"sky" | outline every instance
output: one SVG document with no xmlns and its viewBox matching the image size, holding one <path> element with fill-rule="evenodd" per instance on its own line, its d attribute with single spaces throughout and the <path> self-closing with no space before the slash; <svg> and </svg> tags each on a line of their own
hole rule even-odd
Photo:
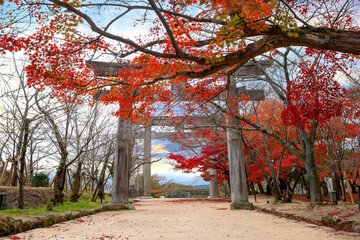
<svg viewBox="0 0 360 240">
<path fill-rule="evenodd" d="M 178 145 L 168 140 L 162 140 L 154 139 L 152 142 L 152 161 L 161 160 L 152 164 L 151 169 L 151 175 L 156 174 L 160 176 L 165 177 L 165 181 L 172 181 L 180 184 L 189 185 L 206 185 L 210 183 L 205 181 L 200 177 L 200 173 L 184 173 L 181 171 L 175 170 L 173 169 L 174 161 L 167 158 L 170 153 L 178 153 L 179 149 Z"/>
</svg>

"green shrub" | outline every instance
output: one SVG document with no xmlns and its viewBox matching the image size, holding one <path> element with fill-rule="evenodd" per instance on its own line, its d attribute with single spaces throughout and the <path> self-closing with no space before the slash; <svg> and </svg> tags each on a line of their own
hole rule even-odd
<svg viewBox="0 0 360 240">
<path fill-rule="evenodd" d="M 43 172 L 39 172 L 41 173 L 36 173 L 31 179 L 31 186 L 34 187 L 47 187 L 49 184 L 49 178 L 47 174 Z"/>
</svg>

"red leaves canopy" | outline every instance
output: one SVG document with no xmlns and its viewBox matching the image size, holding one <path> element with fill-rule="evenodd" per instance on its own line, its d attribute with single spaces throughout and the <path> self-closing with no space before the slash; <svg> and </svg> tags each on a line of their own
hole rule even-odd
<svg viewBox="0 0 360 240">
<path fill-rule="evenodd" d="M 301 129 L 313 127 L 314 121 L 320 125 L 334 117 L 342 115 L 345 106 L 347 102 L 345 98 L 345 91 L 335 79 L 336 74 L 344 68 L 348 68 L 349 61 L 353 61 L 352 57 L 348 55 L 341 55 L 341 57 L 337 57 L 337 53 L 330 51 L 326 51 L 321 54 L 325 57 L 323 62 L 317 58 L 312 61 L 305 61 L 299 64 L 300 71 L 296 79 L 288 83 L 288 91 L 287 96 L 289 101 L 286 109 L 282 114 L 282 119 L 286 125 L 294 125 L 301 128 Z M 314 49 L 307 49 L 307 55 L 312 56 L 318 54 L 318 57 L 321 53 L 321 52 Z"/>
</svg>

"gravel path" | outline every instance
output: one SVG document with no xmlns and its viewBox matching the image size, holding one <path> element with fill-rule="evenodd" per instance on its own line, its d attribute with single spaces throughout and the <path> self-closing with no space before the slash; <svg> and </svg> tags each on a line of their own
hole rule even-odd
<svg viewBox="0 0 360 240">
<path fill-rule="evenodd" d="M 169 199 L 148 199 L 135 204 L 137 211 L 104 212 L 42 229 L 36 229 L 3 239 L 31 239 L 36 240 L 49 239 L 53 240 L 62 239 L 98 239 L 102 240 L 111 239 L 135 240 L 140 239 L 193 240 L 199 239 L 212 240 L 222 239 L 267 240 L 336 240 L 353 240 L 359 238 L 337 232 L 333 232 L 308 224 L 299 223 L 267 214 L 252 211 L 234 210 L 230 211 L 228 203 L 212 201 L 173 201 Z"/>
</svg>

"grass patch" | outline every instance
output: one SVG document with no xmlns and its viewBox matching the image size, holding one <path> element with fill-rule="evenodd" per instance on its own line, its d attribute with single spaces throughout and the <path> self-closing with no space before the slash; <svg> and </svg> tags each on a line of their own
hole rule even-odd
<svg viewBox="0 0 360 240">
<path fill-rule="evenodd" d="M 97 202 L 95 202 L 80 201 L 75 203 L 71 202 L 66 202 L 62 205 L 55 206 L 52 211 L 48 211 L 46 210 L 46 206 L 41 206 L 35 209 L 8 209 L 0 211 L 0 216 L 3 217 L 24 218 L 31 218 L 35 216 L 45 216 L 49 214 L 55 213 L 72 212 L 70 211 L 86 210 L 91 209 L 102 206 L 103 204 Z"/>
<path fill-rule="evenodd" d="M 85 192 L 81 197 L 79 201 L 75 203 L 71 202 L 64 202 L 64 204 L 55 206 L 53 207 L 53 211 L 46 211 L 46 205 L 42 205 L 37 208 L 33 209 L 6 209 L 0 211 L 0 217 L 26 218 L 31 218 L 37 216 L 44 216 L 55 213 L 72 212 L 72 211 L 85 210 L 93 209 L 109 203 L 111 200 L 111 196 L 110 198 L 107 193 L 101 204 L 99 199 L 95 202 L 90 201 L 93 192 Z"/>
</svg>

